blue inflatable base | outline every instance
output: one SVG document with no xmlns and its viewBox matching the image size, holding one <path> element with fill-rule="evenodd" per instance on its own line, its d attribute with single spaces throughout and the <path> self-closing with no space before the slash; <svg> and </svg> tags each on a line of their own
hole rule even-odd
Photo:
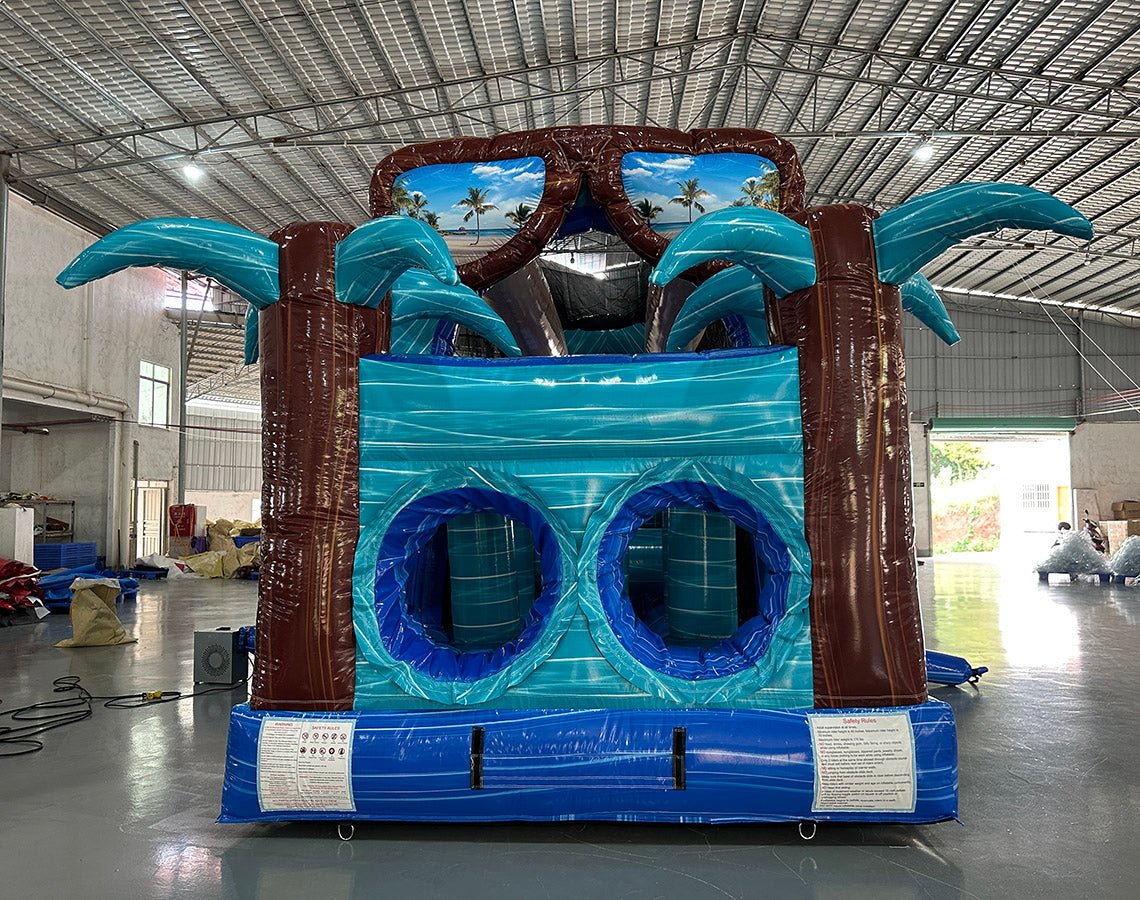
<svg viewBox="0 0 1140 900">
<path fill-rule="evenodd" d="M 341 713 L 264 712 L 241 705 L 232 709 L 220 823 L 317 820 L 453 821 L 551 821 L 584 820 L 691 823 L 725 823 L 809 821 L 931 823 L 957 817 L 957 744 L 952 710 L 940 701 L 891 709 L 811 710 L 524 710 L 356 711 Z M 869 760 L 893 757 L 870 781 L 836 786 L 836 766 L 865 772 Z M 350 749 L 325 769 L 324 743 Z M 828 758 L 817 768 L 815 747 L 826 741 Z M 289 754 L 299 754 L 309 767 L 299 776 Z M 321 742 L 319 764 L 315 744 L 300 750 L 303 741 Z M 293 797 L 302 808 L 287 808 Z"/>
</svg>

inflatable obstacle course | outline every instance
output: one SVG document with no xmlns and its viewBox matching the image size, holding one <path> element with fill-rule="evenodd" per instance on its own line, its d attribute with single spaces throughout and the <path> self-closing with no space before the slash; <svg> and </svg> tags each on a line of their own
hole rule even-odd
<svg viewBox="0 0 1140 900">
<path fill-rule="evenodd" d="M 221 820 L 356 819 L 480 820 L 577 818 L 655 821 L 940 821 L 957 816 L 957 753 L 951 709 L 927 696 L 927 679 L 958 684 L 981 674 L 964 661 L 925 654 L 915 578 L 902 319 L 908 310 L 950 344 L 959 338 L 939 297 L 917 270 L 958 240 L 999 227 L 1044 228 L 1088 238 L 1089 222 L 1058 200 L 1020 185 L 962 184 L 913 199 L 883 214 L 856 204 L 804 208 L 804 177 L 792 145 L 766 132 L 738 129 L 694 131 L 586 126 L 434 142 L 397 150 L 375 167 L 369 223 L 291 223 L 267 238 L 207 220 L 156 220 L 122 228 L 82 253 L 59 278 L 70 287 L 132 265 L 174 265 L 207 273 L 250 300 L 246 358 L 261 360 L 264 450 L 263 545 L 252 699 L 232 712 Z M 580 235 L 635 253 L 644 264 L 610 266 L 603 252 L 576 260 L 566 241 Z"/>
</svg>

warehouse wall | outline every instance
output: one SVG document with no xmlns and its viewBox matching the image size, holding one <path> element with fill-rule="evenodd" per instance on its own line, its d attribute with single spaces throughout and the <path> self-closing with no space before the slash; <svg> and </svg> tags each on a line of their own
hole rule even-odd
<svg viewBox="0 0 1140 900">
<path fill-rule="evenodd" d="M 1070 438 L 1070 456 L 1073 488 L 1095 490 L 1101 518 L 1111 518 L 1111 503 L 1128 499 L 1140 499 L 1140 422 L 1126 423 L 1085 422 L 1079 425 Z"/>
<path fill-rule="evenodd" d="M 254 501 L 260 501 L 261 483 L 261 419 L 259 408 L 222 408 L 214 405 L 190 404 L 187 420 L 190 427 L 187 458 L 187 502 L 207 506 L 207 515 L 212 520 L 219 518 L 247 520 L 251 518 Z"/>
<path fill-rule="evenodd" d="M 187 455 L 187 490 L 221 492 L 261 492 L 261 419 L 259 407 L 246 409 L 190 404 L 187 411 L 187 423 L 190 430 Z"/>
<path fill-rule="evenodd" d="M 905 334 L 910 418 L 925 421 L 936 417 L 1015 416 L 1088 416 L 1103 421 L 1140 419 L 1113 390 L 1136 390 L 1134 382 L 1140 383 L 1140 328 L 1100 321 L 1088 314 L 1081 320 L 1085 335 L 1058 309 L 1051 309 L 1056 325 L 1041 310 L 1027 305 L 1008 303 L 1003 309 L 983 308 L 973 302 L 969 305 L 946 303 L 963 339 L 954 348 L 945 345 L 908 315 Z M 1091 364 L 1082 363 L 1075 347 L 1080 347 Z M 1094 370 L 1094 366 L 1114 387 L 1110 388 Z M 1140 390 L 1131 402 L 1140 408 Z"/>
<path fill-rule="evenodd" d="M 186 491 L 186 503 L 206 507 L 208 520 L 226 519 L 232 521 L 254 521 L 260 518 L 260 494 L 251 492 L 197 491 Z"/>
<path fill-rule="evenodd" d="M 178 436 L 172 431 L 137 425 L 139 361 L 145 360 L 170 367 L 176 384 L 179 360 L 177 327 L 163 315 L 165 276 L 158 270 L 128 270 L 82 288 L 66 291 L 54 283 L 54 277 L 80 251 L 95 241 L 94 236 L 12 194 L 10 209 L 5 331 L 4 398 L 41 404 L 50 410 L 43 417 L 65 418 L 78 412 L 106 415 L 114 421 L 108 425 L 56 428 L 34 454 L 7 433 L 0 443 L 0 473 L 8 472 L 8 480 L 0 488 L 37 491 L 82 501 L 76 512 L 83 526 L 79 538 L 97 541 L 101 552 L 115 560 L 127 540 L 133 441 L 139 441 L 139 478 L 174 483 Z"/>
<path fill-rule="evenodd" d="M 111 421 L 48 427 L 49 434 L 5 432 L 2 440 L 4 484 L 15 490 L 31 491 L 64 499 L 75 499 L 75 535 L 68 540 L 95 541 L 104 550 L 113 499 L 110 495 L 112 458 L 111 452 L 118 425 Z M 48 407 L 5 400 L 4 421 L 26 423 L 58 420 L 61 412 Z"/>
</svg>

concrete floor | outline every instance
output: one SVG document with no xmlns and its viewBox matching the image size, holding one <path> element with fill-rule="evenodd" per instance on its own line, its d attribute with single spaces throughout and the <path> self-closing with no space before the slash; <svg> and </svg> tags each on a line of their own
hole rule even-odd
<svg viewBox="0 0 1140 900">
<path fill-rule="evenodd" d="M 97 710 L 92 719 L 48 734 L 41 754 L 0 762 L 0 897 L 246 897 L 250 898 L 433 897 L 655 898 L 852 897 L 1140 897 L 1135 859 L 1140 825 L 1140 726 L 1135 689 L 1140 680 L 1140 589 L 1085 585 L 1040 586 L 1032 572 L 944 562 L 920 569 L 929 643 L 992 668 L 979 689 L 940 689 L 935 694 L 952 704 L 959 721 L 962 823 L 917 827 L 825 827 L 807 844 L 789 826 L 701 827 L 582 824 L 459 826 L 360 825 L 352 843 L 340 843 L 329 825 L 216 826 L 229 696 L 214 695 L 139 711 Z M 69 633 L 68 620 L 58 615 L 39 625 L 0 630 L 0 710 L 51 697 L 51 680 L 77 674 L 92 693 L 113 694 L 144 689 L 190 689 L 193 630 L 253 622 L 255 584 L 191 580 L 145 587 L 123 618 L 140 643 L 121 647 L 63 651 L 50 645 Z"/>
</svg>

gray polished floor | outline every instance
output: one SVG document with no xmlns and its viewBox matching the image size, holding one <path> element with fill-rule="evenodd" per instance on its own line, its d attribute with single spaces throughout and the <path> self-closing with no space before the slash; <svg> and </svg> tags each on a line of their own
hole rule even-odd
<svg viewBox="0 0 1140 900">
<path fill-rule="evenodd" d="M 235 698 L 219 694 L 137 711 L 97 709 L 92 719 L 45 735 L 45 749 L 36 755 L 0 761 L 0 896 L 28 898 L 177 897 L 319 898 L 364 897 L 548 898 L 957 897 L 1140 897 L 1137 861 L 1140 838 L 1140 717 L 1140 587 L 1038 584 L 1034 573 L 947 562 L 920 569 L 929 644 L 991 667 L 979 689 L 939 689 L 958 717 L 961 760 L 961 824 L 914 827 L 826 827 L 808 844 L 787 826 L 693 827 L 580 824 L 358 826 L 355 841 L 340 843 L 329 825 L 216 826 L 228 706 Z M 64 651 L 50 645 L 70 632 L 66 617 L 0 631 L 0 710 L 51 697 L 51 681 L 61 675 L 79 675 L 92 693 L 111 694 L 147 689 L 190 689 L 193 630 L 252 623 L 256 595 L 253 583 L 188 580 L 145 588 L 123 618 L 140 639 L 134 646 Z"/>
</svg>

